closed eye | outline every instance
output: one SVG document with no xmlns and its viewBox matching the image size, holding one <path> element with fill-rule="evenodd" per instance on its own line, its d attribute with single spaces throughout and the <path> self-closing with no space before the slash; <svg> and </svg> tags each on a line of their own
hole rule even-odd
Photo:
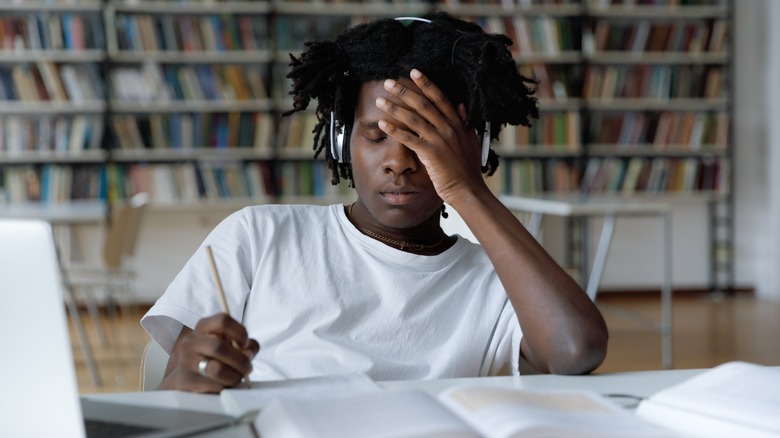
<svg viewBox="0 0 780 438">
<path fill-rule="evenodd" d="M 385 136 L 374 138 L 366 136 L 364 136 L 364 139 L 369 143 L 374 144 L 378 144 L 382 142 L 388 138 Z"/>
</svg>

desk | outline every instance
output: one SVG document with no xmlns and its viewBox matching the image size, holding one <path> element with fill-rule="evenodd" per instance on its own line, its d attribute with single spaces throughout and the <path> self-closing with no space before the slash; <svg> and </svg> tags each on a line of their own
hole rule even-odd
<svg viewBox="0 0 780 438">
<path fill-rule="evenodd" d="M 54 224 L 68 224 L 91 223 L 102 222 L 105 218 L 107 211 L 107 207 L 104 201 L 71 201 L 70 202 L 57 204 L 32 203 L 15 203 L 3 205 L 0 211 L 0 217 L 9 218 L 33 218 L 45 220 Z"/>
<path fill-rule="evenodd" d="M 107 212 L 107 206 L 105 202 L 99 201 L 72 201 L 64 203 L 48 204 L 38 202 L 5 204 L 0 207 L 0 218 L 17 219 L 42 219 L 52 224 L 59 261 L 62 265 L 62 257 L 71 257 L 73 250 L 73 241 L 72 226 L 84 224 L 101 224 L 106 220 Z M 85 359 L 86 364 L 94 383 L 98 386 L 102 385 L 101 380 L 88 338 L 72 291 L 65 280 L 66 286 L 64 290 L 65 303 L 74 323 L 79 344 Z"/>
<path fill-rule="evenodd" d="M 672 307 L 671 273 L 672 269 L 672 252 L 671 209 L 668 204 L 648 199 L 577 195 L 503 196 L 499 200 L 512 211 L 531 213 L 527 230 L 538 240 L 543 215 L 554 215 L 563 217 L 580 218 L 602 217 L 604 221 L 590 272 L 587 276 L 585 289 L 590 299 L 595 299 L 597 294 L 614 230 L 615 223 L 617 216 L 633 216 L 658 217 L 662 218 L 663 238 L 663 250 L 662 254 L 663 278 L 661 294 L 661 324 L 651 324 L 652 328 L 660 332 L 662 339 L 662 364 L 664 368 L 672 368 L 672 333 L 671 329 Z M 587 269 L 588 250 L 583 255 L 583 274 Z"/>
<path fill-rule="evenodd" d="M 477 384 L 522 389 L 581 389 L 592 390 L 602 394 L 615 393 L 631 394 L 640 397 L 646 397 L 660 390 L 684 381 L 705 370 L 699 369 L 672 370 L 612 373 L 600 375 L 572 376 L 547 375 L 509 376 L 408 381 L 379 382 L 380 386 L 387 389 L 398 388 L 418 388 L 435 395 L 452 386 L 463 384 Z M 220 403 L 219 396 L 189 393 L 178 391 L 151 391 L 149 392 L 115 393 L 84 395 L 83 397 L 104 401 L 156 407 L 181 408 L 214 413 L 225 413 Z M 229 428 L 208 432 L 198 436 L 213 438 L 222 437 L 253 437 L 248 426 L 234 426 Z"/>
</svg>

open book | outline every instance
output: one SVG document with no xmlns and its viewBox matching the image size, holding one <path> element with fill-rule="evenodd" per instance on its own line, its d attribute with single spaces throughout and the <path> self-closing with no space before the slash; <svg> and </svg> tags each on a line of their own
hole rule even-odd
<svg viewBox="0 0 780 438">
<path fill-rule="evenodd" d="M 595 393 L 584 391 L 533 391 L 484 386 L 458 386 L 445 391 L 437 397 L 418 389 L 393 389 L 328 399 L 275 399 L 255 419 L 255 428 L 261 437 L 310 438 L 348 438 L 475 437 L 503 438 L 516 437 L 622 437 L 670 437 L 667 432 L 641 421 L 632 414 Z"/>
<path fill-rule="evenodd" d="M 771 437 L 780 438 L 780 367 L 769 367 L 738 361 L 725 363 L 674 386 L 658 392 L 640 403 L 635 412 L 639 417 L 668 429 L 682 433 L 686 436 L 696 436 L 712 438 L 723 437 L 749 437 L 754 438 Z"/>
</svg>

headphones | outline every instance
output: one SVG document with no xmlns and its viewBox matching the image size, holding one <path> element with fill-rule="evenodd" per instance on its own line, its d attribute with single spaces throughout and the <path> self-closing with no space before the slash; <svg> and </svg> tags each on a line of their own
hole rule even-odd
<svg viewBox="0 0 780 438">
<path fill-rule="evenodd" d="M 334 160 L 341 164 L 346 164 L 350 163 L 350 150 L 349 145 L 352 125 L 344 125 L 338 128 L 334 113 L 330 112 L 330 127 L 329 134 L 331 155 Z M 482 167 L 486 166 L 490 149 L 491 135 L 491 122 L 487 121 L 485 125 L 485 129 L 482 136 L 481 163 Z"/>
<path fill-rule="evenodd" d="M 351 125 L 343 125 L 340 129 L 337 125 L 333 111 L 330 114 L 330 135 L 329 133 L 331 155 L 333 159 L 339 163 L 344 164 L 350 162 L 349 147 L 350 138 L 352 127 Z"/>
</svg>

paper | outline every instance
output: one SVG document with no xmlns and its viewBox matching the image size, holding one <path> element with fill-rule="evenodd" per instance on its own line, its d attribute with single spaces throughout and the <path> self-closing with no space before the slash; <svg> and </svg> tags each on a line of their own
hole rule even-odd
<svg viewBox="0 0 780 438">
<path fill-rule="evenodd" d="M 232 415 L 242 415 L 248 411 L 261 410 L 276 398 L 315 399 L 333 398 L 379 391 L 380 387 L 364 374 L 358 373 L 331 375 L 318 377 L 272 381 L 252 382 L 252 389 L 226 389 L 220 392 L 220 398 L 225 411 Z"/>
</svg>

